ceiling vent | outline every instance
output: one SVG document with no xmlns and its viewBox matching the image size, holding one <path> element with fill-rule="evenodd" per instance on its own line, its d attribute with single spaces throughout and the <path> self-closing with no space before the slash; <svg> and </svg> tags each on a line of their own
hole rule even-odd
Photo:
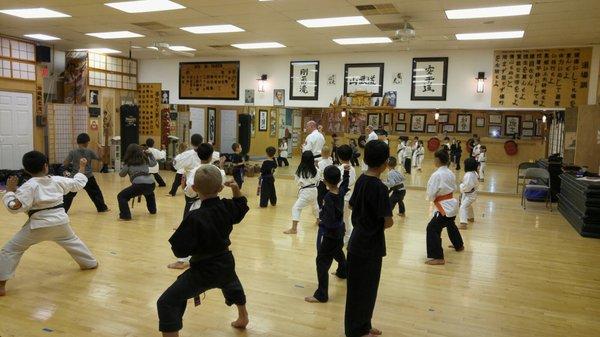
<svg viewBox="0 0 600 337">
<path fill-rule="evenodd" d="M 402 29 L 404 27 L 404 23 L 384 23 L 382 24 L 376 24 L 374 25 L 382 31 L 394 31 Z"/>
<path fill-rule="evenodd" d="M 367 16 L 382 15 L 396 14 L 400 14 L 393 4 L 389 3 L 385 4 L 381 4 L 365 5 L 356 6 L 357 10 L 359 10 L 362 14 Z"/>
<path fill-rule="evenodd" d="M 145 29 L 153 31 L 158 31 L 171 29 L 172 27 L 167 26 L 163 24 L 156 22 L 139 22 L 137 23 L 132 23 L 132 24 Z"/>
</svg>

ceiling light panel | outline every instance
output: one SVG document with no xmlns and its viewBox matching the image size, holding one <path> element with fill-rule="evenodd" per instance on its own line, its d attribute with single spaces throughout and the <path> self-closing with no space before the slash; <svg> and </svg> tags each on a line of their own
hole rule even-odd
<svg viewBox="0 0 600 337">
<path fill-rule="evenodd" d="M 519 31 L 494 32 L 476 33 L 470 33 L 456 34 L 456 40 L 486 40 L 503 39 L 507 39 L 522 38 L 524 35 L 524 31 Z"/>
<path fill-rule="evenodd" d="M 111 32 L 106 32 L 90 33 L 86 33 L 86 35 L 95 37 L 103 39 L 114 39 L 127 38 L 131 38 L 144 37 L 144 35 L 143 35 L 128 31 L 115 31 Z"/>
<path fill-rule="evenodd" d="M 177 51 L 195 51 L 196 49 L 185 46 L 170 46 L 168 47 L 170 50 Z"/>
<path fill-rule="evenodd" d="M 334 42 L 341 45 L 351 45 L 370 44 L 391 43 L 392 41 L 390 38 L 386 37 L 364 37 L 362 38 L 345 38 L 333 39 Z"/>
<path fill-rule="evenodd" d="M 18 9 L 0 10 L 0 13 L 2 13 L 23 18 L 30 19 L 49 18 L 53 18 L 70 17 L 70 15 L 44 8 L 28 8 L 24 9 Z"/>
<path fill-rule="evenodd" d="M 371 24 L 368 20 L 362 16 L 351 16 L 347 17 L 337 17 L 327 18 L 311 19 L 307 19 L 297 20 L 297 22 L 308 28 L 336 27 L 344 26 L 365 25 Z"/>
<path fill-rule="evenodd" d="M 250 43 L 234 44 L 230 45 L 232 46 L 239 49 L 260 49 L 279 48 L 283 48 L 287 46 L 277 42 L 263 42 L 261 43 Z"/>
<path fill-rule="evenodd" d="M 465 19 L 484 18 L 501 17 L 516 16 L 529 15 L 532 8 L 532 4 L 527 4 L 525 5 L 503 6 L 496 7 L 474 8 L 468 9 L 446 10 L 445 12 L 448 19 Z"/>
<path fill-rule="evenodd" d="M 50 41 L 59 40 L 61 39 L 57 37 L 44 34 L 25 34 L 24 36 L 32 39 L 44 41 Z"/>
<path fill-rule="evenodd" d="M 215 25 L 197 26 L 181 27 L 180 29 L 196 34 L 204 34 L 225 33 L 240 32 L 244 32 L 245 30 L 236 26 L 228 24 L 223 25 Z"/>
<path fill-rule="evenodd" d="M 85 51 L 102 54 L 110 54 L 121 53 L 121 51 L 108 48 L 85 48 L 83 49 L 75 49 L 75 51 Z"/>
<path fill-rule="evenodd" d="M 105 5 L 128 13 L 137 13 L 152 12 L 173 10 L 180 9 L 184 9 L 185 7 L 175 2 L 167 0 L 141 0 L 137 1 L 131 1 L 119 2 L 105 3 Z"/>
</svg>

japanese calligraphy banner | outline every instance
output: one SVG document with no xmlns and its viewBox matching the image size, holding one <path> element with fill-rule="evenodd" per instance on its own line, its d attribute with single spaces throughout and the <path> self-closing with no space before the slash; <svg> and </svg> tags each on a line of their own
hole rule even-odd
<svg viewBox="0 0 600 337">
<path fill-rule="evenodd" d="M 344 93 L 345 96 L 358 91 L 364 91 L 372 94 L 372 97 L 382 97 L 383 93 L 383 83 L 384 63 L 361 63 L 359 64 L 345 64 Z"/>
<path fill-rule="evenodd" d="M 435 58 L 413 58 L 412 67 L 411 96 L 411 100 L 437 100 L 442 101 L 446 100 L 448 64 L 448 57 L 437 57 Z"/>
<path fill-rule="evenodd" d="M 543 108 L 568 107 L 573 107 L 587 104 L 592 48 L 535 49 L 521 50 L 497 50 L 494 54 L 494 63 L 492 91 L 492 106 L 501 107 L 539 107 Z"/>
<path fill-rule="evenodd" d="M 319 61 L 292 61 L 290 64 L 290 100 L 318 100 L 319 69 Z"/>
</svg>

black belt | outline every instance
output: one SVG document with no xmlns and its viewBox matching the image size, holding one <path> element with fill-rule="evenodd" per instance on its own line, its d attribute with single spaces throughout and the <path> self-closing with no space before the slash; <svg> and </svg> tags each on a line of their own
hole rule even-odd
<svg viewBox="0 0 600 337">
<path fill-rule="evenodd" d="M 404 189 L 404 185 L 402 182 L 401 184 L 394 186 L 391 188 L 389 189 L 393 191 L 398 191 L 402 189 Z"/>
<path fill-rule="evenodd" d="M 475 192 L 476 190 L 474 187 L 473 189 L 467 192 L 465 192 L 465 194 L 469 194 Z"/>
<path fill-rule="evenodd" d="M 311 185 L 307 185 L 300 188 L 300 190 L 308 188 L 314 188 L 317 186 L 314 184 L 309 184 Z"/>
<path fill-rule="evenodd" d="M 321 158 L 321 154 L 317 154 L 319 155 L 314 155 L 314 158 Z"/>
<path fill-rule="evenodd" d="M 28 211 L 28 217 L 30 217 L 36 213 L 42 211 L 56 209 L 64 208 L 64 204 L 62 202 L 61 204 L 51 207 L 47 208 L 31 210 Z"/>
</svg>

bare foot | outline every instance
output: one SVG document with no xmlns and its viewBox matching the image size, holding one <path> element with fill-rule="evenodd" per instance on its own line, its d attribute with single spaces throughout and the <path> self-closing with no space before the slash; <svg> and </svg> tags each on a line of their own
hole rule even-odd
<svg viewBox="0 0 600 337">
<path fill-rule="evenodd" d="M 173 197 L 175 196 L 169 193 L 168 194 L 164 194 L 166 195 L 164 196 Z"/>
<path fill-rule="evenodd" d="M 107 210 L 98 211 L 98 213 L 104 213 L 112 211 L 109 209 L 105 209 Z"/>
<path fill-rule="evenodd" d="M 305 301 L 311 303 L 322 303 L 315 298 L 316 297 L 311 296 L 309 297 L 305 297 Z"/>
<path fill-rule="evenodd" d="M 370 334 L 375 335 L 382 335 L 382 331 L 378 329 L 374 328 L 373 327 L 370 331 Z"/>
<path fill-rule="evenodd" d="M 401 217 L 405 217 L 405 213 L 399 213 L 400 218 Z"/>
<path fill-rule="evenodd" d="M 361 336 L 364 337 L 373 337 L 378 336 L 378 335 L 371 333 Z"/>
<path fill-rule="evenodd" d="M 190 267 L 190 264 L 187 262 L 178 261 L 168 265 L 167 267 L 171 269 L 186 269 Z"/>
<path fill-rule="evenodd" d="M 467 224 L 465 223 L 461 223 L 459 227 L 459 229 L 466 230 L 467 228 Z"/>
<path fill-rule="evenodd" d="M 118 221 L 131 221 L 132 219 L 131 218 L 127 219 L 123 218 L 118 218 Z"/>
<path fill-rule="evenodd" d="M 99 265 L 98 261 L 95 266 L 91 267 L 80 267 L 81 270 L 90 270 L 97 269 Z"/>
<path fill-rule="evenodd" d="M 457 252 L 463 251 L 464 250 L 464 246 L 457 248 L 454 247 L 454 245 L 450 245 L 447 247 L 455 249 Z"/>
<path fill-rule="evenodd" d="M 231 326 L 237 329 L 246 329 L 247 325 L 248 325 L 249 321 L 248 317 L 240 317 L 235 321 L 231 322 Z"/>
<path fill-rule="evenodd" d="M 469 217 L 468 222 L 473 222 L 476 220 L 474 218 L 470 218 Z"/>
<path fill-rule="evenodd" d="M 426 260 L 425 264 L 432 265 L 443 265 L 445 264 L 445 260 L 443 259 L 431 259 L 427 261 Z"/>
<path fill-rule="evenodd" d="M 292 228 L 289 229 L 283 232 L 285 234 L 297 234 L 297 230 Z"/>
</svg>

